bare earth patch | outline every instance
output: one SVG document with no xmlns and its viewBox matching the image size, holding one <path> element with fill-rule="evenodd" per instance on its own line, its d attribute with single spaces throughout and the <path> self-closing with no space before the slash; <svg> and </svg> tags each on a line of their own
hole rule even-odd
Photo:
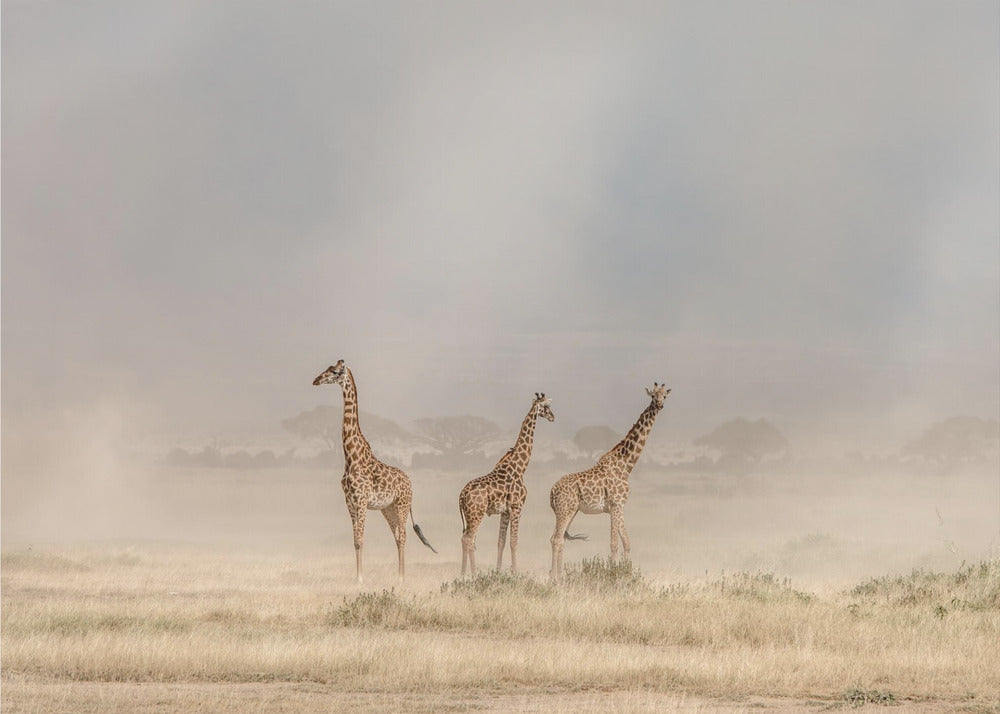
<svg viewBox="0 0 1000 714">
<path fill-rule="evenodd" d="M 294 713 L 350 711 L 378 714 L 405 711 L 415 714 L 441 712 L 534 712 L 552 714 L 579 712 L 688 712 L 734 714 L 745 712 L 872 712 L 876 711 L 936 713 L 943 712 L 997 712 L 999 705 L 984 702 L 898 701 L 889 709 L 875 705 L 854 708 L 840 701 L 785 699 L 752 696 L 739 699 L 715 699 L 690 695 L 637 691 L 585 692 L 532 691 L 519 693 L 446 691 L 434 694 L 367 692 L 346 692 L 333 685 L 311 683 L 185 684 L 47 681 L 33 677 L 3 677 L 5 712 L 50 712 L 164 714 L 176 712 L 217 712 L 221 714 L 251 712 Z"/>
</svg>

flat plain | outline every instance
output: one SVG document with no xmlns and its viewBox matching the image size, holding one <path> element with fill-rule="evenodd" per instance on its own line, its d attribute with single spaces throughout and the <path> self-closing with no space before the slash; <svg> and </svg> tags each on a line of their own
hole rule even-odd
<svg viewBox="0 0 1000 714">
<path fill-rule="evenodd" d="M 892 707 L 892 711 L 999 712 L 1000 690 L 1000 561 L 983 546 L 995 531 L 996 477 L 955 479 L 901 477 L 773 478 L 727 485 L 645 471 L 637 472 L 628 509 L 634 566 L 611 567 L 606 561 L 608 517 L 579 517 L 572 527 L 591 539 L 567 545 L 568 582 L 556 588 L 548 582 L 550 515 L 543 489 L 557 474 L 533 474 L 518 556 L 525 572 L 516 577 L 484 568 L 477 579 L 460 581 L 459 521 L 454 496 L 469 475 L 413 471 L 416 517 L 441 554 L 430 553 L 410 534 L 406 585 L 396 585 L 394 545 L 378 513 L 368 519 L 365 586 L 356 587 L 349 524 L 336 480 L 325 472 L 173 470 L 132 481 L 101 502 L 78 500 L 96 525 L 90 533 L 41 529 L 40 508 L 5 513 L 2 561 L 2 704 L 4 712 L 617 711 L 820 711 Z M 495 565 L 497 518 L 490 518 L 479 533 L 479 566 Z"/>
<path fill-rule="evenodd" d="M 391 563 L 372 566 L 370 586 L 359 588 L 346 577 L 353 563 L 325 553 L 148 543 L 10 549 L 3 553 L 3 705 L 5 711 L 397 711 L 691 711 L 808 710 L 888 704 L 924 711 L 997 711 L 1000 682 L 1000 561 L 984 561 L 945 575 L 918 571 L 906 576 L 869 579 L 837 594 L 816 595 L 766 573 L 740 573 L 663 584 L 633 568 L 593 558 L 574 565 L 563 585 L 554 586 L 538 573 L 517 576 L 489 571 L 466 581 L 454 580 L 454 564 L 422 565 L 403 587 L 394 587 Z"/>
</svg>

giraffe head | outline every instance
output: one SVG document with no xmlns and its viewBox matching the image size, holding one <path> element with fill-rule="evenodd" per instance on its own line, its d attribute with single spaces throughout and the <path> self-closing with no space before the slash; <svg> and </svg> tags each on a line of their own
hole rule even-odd
<svg viewBox="0 0 1000 714">
<path fill-rule="evenodd" d="M 341 358 L 335 365 L 331 366 L 313 380 L 313 385 L 316 386 L 327 384 L 336 384 L 343 385 L 346 369 L 344 362 Z"/>
<path fill-rule="evenodd" d="M 646 391 L 651 398 L 657 409 L 661 409 L 667 396 L 671 393 L 671 389 L 666 388 L 665 384 L 661 384 L 654 382 L 654 388 L 652 389 L 647 388 Z"/>
<path fill-rule="evenodd" d="M 533 412 L 536 418 L 541 417 L 545 418 L 548 422 L 552 422 L 556 419 L 551 409 L 551 399 L 547 398 L 544 393 L 535 393 L 535 397 L 533 403 Z"/>
</svg>

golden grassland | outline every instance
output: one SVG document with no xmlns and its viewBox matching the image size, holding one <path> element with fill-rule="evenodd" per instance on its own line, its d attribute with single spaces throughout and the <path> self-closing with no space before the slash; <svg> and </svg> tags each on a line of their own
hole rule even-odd
<svg viewBox="0 0 1000 714">
<path fill-rule="evenodd" d="M 927 711 L 1000 711 L 1000 560 L 984 561 L 947 574 L 924 572 L 867 580 L 843 592 L 815 595 L 766 573 L 743 573 L 671 583 L 657 582 L 629 566 L 595 560 L 574 564 L 564 584 L 554 588 L 540 573 L 520 576 L 491 572 L 466 581 L 454 580 L 456 564 L 414 566 L 405 587 L 388 589 L 393 564 L 373 565 L 370 591 L 351 584 L 353 562 L 311 548 L 299 553 L 150 544 L 12 548 L 2 555 L 2 702 L 4 711 L 456 711 L 682 711 L 787 710 L 891 704 Z"/>
</svg>

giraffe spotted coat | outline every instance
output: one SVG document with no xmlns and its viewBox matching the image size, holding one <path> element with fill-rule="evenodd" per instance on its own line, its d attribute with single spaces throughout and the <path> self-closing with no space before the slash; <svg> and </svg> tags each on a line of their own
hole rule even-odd
<svg viewBox="0 0 1000 714">
<path fill-rule="evenodd" d="M 406 521 L 412 518 L 412 488 L 409 476 L 399 468 L 386 464 L 375 457 L 359 426 L 357 391 L 352 371 L 340 360 L 315 378 L 312 385 L 337 384 L 341 386 L 344 398 L 343 441 L 345 472 L 341 482 L 347 507 L 352 523 L 353 537 L 356 554 L 356 579 L 359 584 L 363 582 L 363 550 L 367 510 L 380 510 L 387 522 L 397 545 L 399 581 L 403 582 L 405 571 Z M 413 527 L 422 543 L 434 550 L 414 520 Z"/>
<path fill-rule="evenodd" d="M 462 490 L 459 497 L 459 508 L 464 526 L 461 540 L 463 556 L 462 565 L 462 576 L 466 574 L 467 566 L 475 576 L 475 545 L 477 532 L 484 518 L 490 515 L 500 515 L 500 529 L 498 541 L 497 570 L 501 568 L 508 526 L 510 531 L 511 569 L 515 572 L 517 566 L 516 557 L 519 523 L 527 492 L 523 477 L 531 456 L 536 419 L 540 416 L 551 422 L 555 418 L 550 407 L 552 401 L 543 394 L 536 393 L 530 409 L 523 422 L 515 445 L 504 454 L 490 473 L 469 481 Z"/>
<path fill-rule="evenodd" d="M 624 508 L 629 496 L 629 476 L 644 446 L 657 416 L 671 390 L 654 382 L 654 388 L 645 390 L 652 399 L 623 440 L 606 453 L 590 469 L 562 476 L 550 490 L 550 504 L 555 516 L 555 528 L 551 538 L 552 554 L 551 576 L 558 579 L 561 575 L 564 540 L 583 537 L 569 535 L 568 528 L 577 513 L 591 514 L 610 513 L 610 548 L 612 561 L 617 558 L 620 538 L 627 560 L 630 554 L 630 541 L 625 527 Z"/>
</svg>

